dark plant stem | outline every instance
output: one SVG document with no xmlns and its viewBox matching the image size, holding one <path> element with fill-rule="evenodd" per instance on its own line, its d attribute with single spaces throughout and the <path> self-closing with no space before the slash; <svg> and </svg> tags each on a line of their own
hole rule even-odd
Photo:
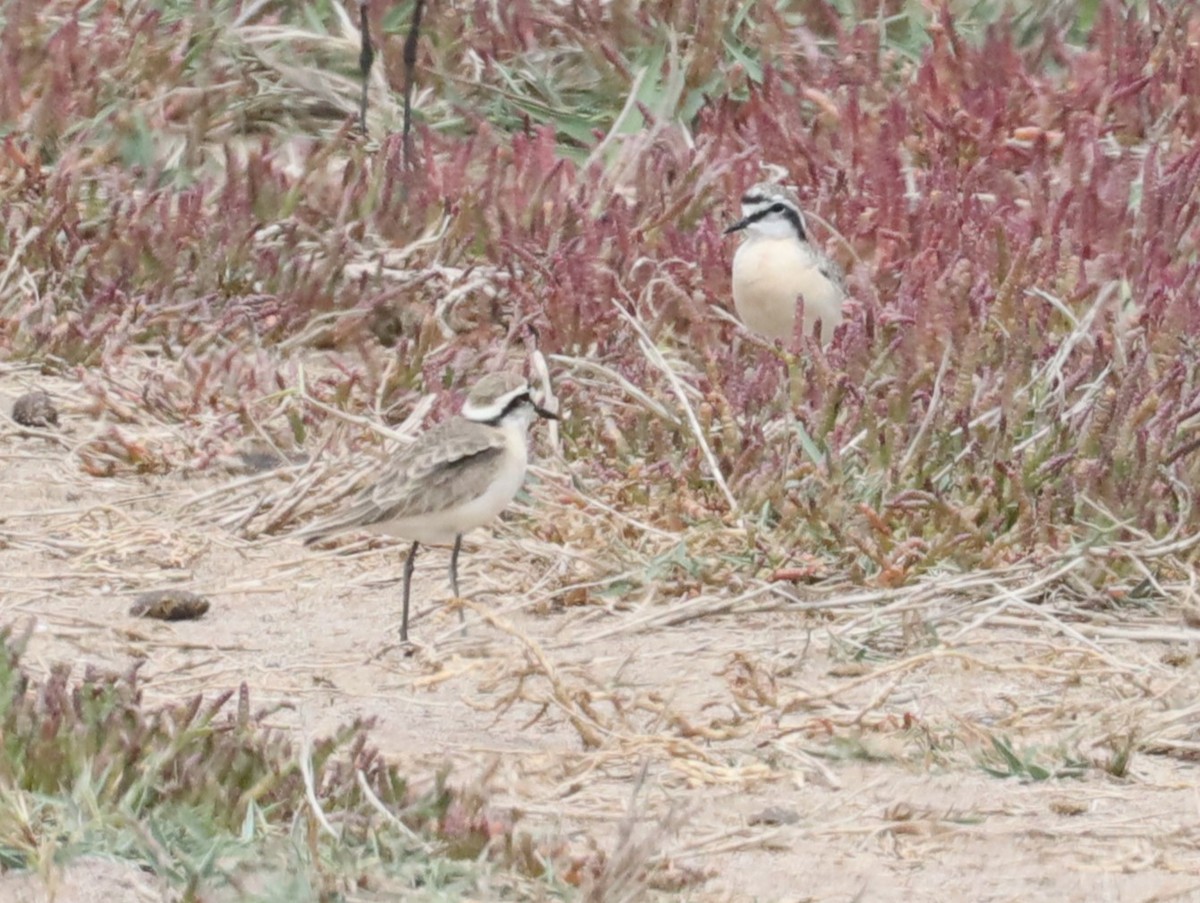
<svg viewBox="0 0 1200 903">
<path fill-rule="evenodd" d="M 411 102 L 415 79 L 415 69 L 420 26 L 425 0 L 415 0 L 410 29 L 405 42 L 403 57 L 405 70 L 404 81 L 404 99 L 402 135 L 404 164 L 406 169 L 413 167 L 411 136 Z"/>
<path fill-rule="evenodd" d="M 360 20 L 361 46 L 359 62 L 362 75 L 362 90 L 360 102 L 360 126 L 364 137 L 369 133 L 366 120 L 368 103 L 369 77 L 375 57 L 370 38 L 368 8 L 369 0 L 360 0 Z"/>
</svg>

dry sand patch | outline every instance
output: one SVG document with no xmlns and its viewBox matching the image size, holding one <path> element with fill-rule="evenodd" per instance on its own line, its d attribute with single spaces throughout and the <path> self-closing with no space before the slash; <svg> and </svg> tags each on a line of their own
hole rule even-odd
<svg viewBox="0 0 1200 903">
<path fill-rule="evenodd" d="M 89 427 L 68 415 L 61 444 L 6 428 L 0 441 L 7 500 L 0 525 L 3 623 L 35 626 L 26 662 L 47 669 L 58 660 L 122 670 L 139 659 L 147 695 L 165 700 L 249 684 L 254 707 L 276 707 L 268 721 L 313 736 L 361 715 L 379 719 L 373 736 L 387 756 L 428 775 L 449 762 L 460 781 L 484 783 L 498 805 L 516 807 L 527 825 L 581 847 L 614 848 L 637 782 L 637 833 L 679 870 L 709 876 L 682 893 L 695 900 L 1127 900 L 1200 898 L 1200 794 L 1194 762 L 1198 631 L 1160 611 L 1110 610 L 1085 623 L 1049 601 L 1040 608 L 1026 601 L 985 617 L 968 592 L 926 602 L 929 612 L 869 597 L 810 610 L 765 596 L 730 613 L 703 615 L 719 605 L 644 593 L 633 603 L 557 608 L 554 563 L 534 553 L 513 526 L 471 536 L 461 563 L 469 632 L 445 606 L 447 550 L 424 550 L 414 582 L 416 655 L 389 648 L 398 630 L 401 547 L 351 543 L 342 552 L 307 549 L 290 540 L 246 541 L 197 515 L 180 517 L 186 501 L 230 479 L 216 473 L 99 479 L 83 475 L 71 450 Z M 167 586 L 187 588 L 210 598 L 213 608 L 198 622 L 162 623 L 131 618 L 127 610 L 138 593 Z M 1002 736 L 1042 765 L 1080 774 L 1041 782 L 988 775 L 979 760 L 1002 766 L 991 743 Z M 1125 736 L 1135 744 L 1130 773 L 1121 779 L 1106 773 Z M 3 388 L 11 400 L 26 383 L 10 376 Z M 663 622 L 682 610 L 697 615 L 671 627 Z M 802 591 L 806 600 L 828 599 L 815 587 Z"/>
</svg>

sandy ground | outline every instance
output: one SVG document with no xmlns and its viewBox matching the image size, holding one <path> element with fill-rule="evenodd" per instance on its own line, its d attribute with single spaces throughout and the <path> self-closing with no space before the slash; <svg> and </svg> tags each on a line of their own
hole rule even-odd
<svg viewBox="0 0 1200 903">
<path fill-rule="evenodd" d="M 445 605 L 447 549 L 424 550 L 414 585 L 416 655 L 396 649 L 402 547 L 352 543 L 341 551 L 304 548 L 295 541 L 246 542 L 181 506 L 228 475 L 87 478 L 68 446 L 18 435 L 9 422 L 0 429 L 0 467 L 6 496 L 0 516 L 0 624 L 37 625 L 26 663 L 40 669 L 62 660 L 121 668 L 140 657 L 148 697 L 166 699 L 250 684 L 253 708 L 287 702 L 270 721 L 315 736 L 359 714 L 377 717 L 376 742 L 389 757 L 426 775 L 450 760 L 457 781 L 486 783 L 498 804 L 519 807 L 525 828 L 610 850 L 644 768 L 635 803 L 639 836 L 652 838 L 676 868 L 708 876 L 683 893 L 690 900 L 824 901 L 1003 900 L 1105 901 L 1200 900 L 1200 772 L 1185 755 L 1138 753 L 1123 780 L 1097 768 L 1112 757 L 1113 737 L 1150 735 L 1195 714 L 1196 638 L 1172 619 L 1162 640 L 1074 636 L 1053 618 L 1014 624 L 999 618 L 933 641 L 914 623 L 897 634 L 887 612 L 824 615 L 781 607 L 641 628 L 646 615 L 679 604 L 667 594 L 622 605 L 555 606 L 546 560 L 528 558 L 510 529 L 470 536 L 462 561 L 463 593 L 488 614 L 468 610 L 466 637 Z M 991 776 L 977 762 L 995 735 L 1040 752 L 1040 762 L 1085 761 L 1084 776 L 1035 782 Z M 133 618 L 127 612 L 137 593 L 169 586 L 194 590 L 213 602 L 203 620 L 171 624 Z M 858 663 L 837 637 L 874 622 L 888 637 L 909 637 L 907 647 Z M 7 412 L 29 379 L 0 380 L 0 411 Z M 0 885 L 0 899 L 43 899 L 11 877 Z M 60 433 L 73 445 L 89 427 L 66 418 Z"/>
</svg>

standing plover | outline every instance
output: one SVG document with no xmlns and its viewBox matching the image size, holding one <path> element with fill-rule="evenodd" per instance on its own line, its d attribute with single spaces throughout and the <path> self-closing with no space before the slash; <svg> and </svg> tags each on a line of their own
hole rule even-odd
<svg viewBox="0 0 1200 903">
<path fill-rule="evenodd" d="M 364 488 L 344 512 L 299 532 L 307 544 L 339 531 L 362 528 L 412 541 L 404 566 L 401 641 L 407 641 L 410 588 L 418 545 L 453 542 L 449 573 L 452 593 L 459 597 L 457 565 L 463 534 L 493 520 L 512 500 L 524 482 L 528 457 L 527 430 L 535 415 L 556 420 L 558 416 L 534 403 L 528 383 L 518 375 L 499 373 L 482 377 L 469 393 L 460 414 L 431 428 L 393 456 L 376 482 Z"/>
<path fill-rule="evenodd" d="M 745 237 L 735 253 L 732 268 L 732 288 L 735 307 L 743 323 L 751 330 L 770 340 L 790 341 L 794 330 L 797 304 L 802 298 L 804 305 L 804 333 L 812 336 L 814 323 L 821 323 L 820 342 L 827 346 L 842 318 L 842 306 L 846 293 L 843 275 L 837 265 L 809 241 L 803 214 L 794 196 L 781 185 L 765 181 L 751 187 L 741 199 L 742 219 L 727 228 L 726 234 L 744 230 Z"/>
</svg>

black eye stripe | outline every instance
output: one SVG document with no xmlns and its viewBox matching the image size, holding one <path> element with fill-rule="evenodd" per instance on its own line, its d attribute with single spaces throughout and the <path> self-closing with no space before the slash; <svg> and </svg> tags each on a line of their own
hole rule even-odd
<svg viewBox="0 0 1200 903">
<path fill-rule="evenodd" d="M 801 214 L 794 208 L 781 202 L 777 202 L 768 208 L 763 208 L 748 216 L 742 221 L 747 225 L 759 222 L 772 214 L 781 213 L 791 223 L 800 239 L 807 242 L 808 238 Z"/>
<path fill-rule="evenodd" d="M 511 398 L 497 416 L 487 422 L 493 425 L 498 425 L 504 418 L 523 405 L 532 405 L 533 403 L 530 391 L 526 390 Z"/>
</svg>

